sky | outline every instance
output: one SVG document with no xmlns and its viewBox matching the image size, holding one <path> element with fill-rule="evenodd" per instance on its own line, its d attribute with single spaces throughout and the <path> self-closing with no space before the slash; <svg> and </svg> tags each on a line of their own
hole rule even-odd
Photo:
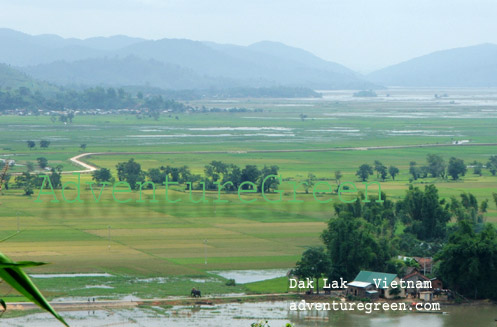
<svg viewBox="0 0 497 327">
<path fill-rule="evenodd" d="M 178 38 L 245 45 L 264 40 L 276 41 L 307 50 L 326 60 L 337 62 L 364 73 L 439 50 L 485 43 L 497 43 L 497 1 L 493 0 L 245 0 L 81 0 L 0 0 L 0 27 L 9 28 L 31 34 L 55 34 L 65 37 L 87 38 L 97 36 L 125 35 L 149 39 Z"/>
</svg>

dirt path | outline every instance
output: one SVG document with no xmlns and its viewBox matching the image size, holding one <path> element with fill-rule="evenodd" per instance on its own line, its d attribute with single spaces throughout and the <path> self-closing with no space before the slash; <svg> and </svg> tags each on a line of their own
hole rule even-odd
<svg viewBox="0 0 497 327">
<path fill-rule="evenodd" d="M 239 154 L 262 153 L 286 153 L 309 152 L 323 152 L 346 151 L 366 151 L 371 150 L 394 149 L 417 148 L 425 148 L 446 147 L 451 146 L 456 147 L 479 146 L 497 146 L 497 143 L 466 143 L 462 144 L 431 144 L 409 145 L 387 146 L 352 147 L 340 147 L 316 149 L 301 149 L 279 150 L 258 150 L 236 151 L 175 151 L 153 152 L 101 152 L 83 153 L 69 159 L 74 164 L 86 169 L 85 170 L 75 171 L 66 171 L 65 174 L 74 173 L 91 173 L 99 168 L 83 161 L 84 158 L 89 156 L 110 155 L 132 155 L 155 154 L 168 154 L 172 155 L 181 154 Z"/>
<path fill-rule="evenodd" d="M 51 302 L 52 307 L 56 310 L 64 311 L 71 310 L 75 311 L 82 310 L 99 310 L 113 308 L 122 308 L 133 307 L 141 305 L 209 305 L 223 303 L 240 302 L 240 300 L 253 301 L 270 301 L 283 300 L 293 296 L 298 296 L 297 293 L 277 293 L 273 294 L 241 294 L 233 296 L 205 296 L 201 298 L 194 298 L 183 296 L 172 296 L 164 298 L 144 299 L 114 300 L 78 301 Z M 34 303 L 28 302 L 12 302 L 7 304 L 9 310 L 28 310 L 38 308 Z"/>
<path fill-rule="evenodd" d="M 70 159 L 71 162 L 84 168 L 86 170 L 76 171 L 66 172 L 69 173 L 73 173 L 77 172 L 84 173 L 89 173 L 94 171 L 98 169 L 97 167 L 91 165 L 84 162 L 80 160 L 78 160 L 82 158 L 96 153 L 82 153 L 84 154 L 80 154 L 71 158 Z"/>
</svg>

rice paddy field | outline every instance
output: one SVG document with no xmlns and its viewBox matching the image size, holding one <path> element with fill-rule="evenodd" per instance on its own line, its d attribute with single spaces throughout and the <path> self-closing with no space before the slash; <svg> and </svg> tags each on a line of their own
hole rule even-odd
<svg viewBox="0 0 497 327">
<path fill-rule="evenodd" d="M 491 192 L 497 192 L 497 178 L 484 169 L 482 177 L 474 174 L 472 168 L 458 182 L 428 178 L 412 182 L 408 172 L 410 160 L 423 166 L 429 153 L 441 154 L 447 162 L 452 156 L 464 159 L 466 165 L 475 160 L 485 163 L 491 155 L 497 155 L 497 130 L 497 89 L 391 89 L 378 92 L 378 98 L 354 98 L 351 91 L 324 91 L 322 99 L 249 99 L 197 101 L 188 103 L 194 106 L 212 108 L 247 108 L 245 112 L 215 112 L 163 115 L 158 120 L 130 115 L 76 115 L 72 124 L 52 123 L 49 116 L 0 116 L 0 158 L 17 160 L 12 173 L 25 172 L 27 161 L 35 162 L 38 157 L 47 157 L 50 166 L 62 165 L 65 172 L 83 169 L 68 160 L 82 152 L 103 153 L 86 157 L 82 160 L 95 166 L 109 168 L 116 177 L 116 163 L 134 158 L 144 170 L 169 165 L 175 167 L 186 165 L 196 174 L 203 174 L 204 166 L 213 160 L 240 165 L 254 164 L 259 167 L 277 165 L 284 182 L 279 186 L 284 192 L 280 203 L 268 203 L 259 194 L 243 195 L 257 200 L 249 204 L 239 201 L 237 194 L 221 194 L 228 203 L 216 203 L 217 192 L 207 192 L 207 203 L 192 203 L 184 187 L 173 187 L 169 196 L 183 201 L 173 204 L 164 201 L 163 188 L 157 190 L 158 203 L 151 203 L 151 190 L 145 191 L 145 203 L 137 203 L 138 192 L 130 194 L 132 201 L 125 203 L 114 202 L 110 188 L 103 191 L 101 201 L 96 204 L 88 187 L 81 186 L 81 203 L 51 203 L 51 196 L 41 196 L 42 203 L 35 203 L 39 189 L 30 198 L 17 189 L 3 190 L 0 196 L 0 239 L 15 235 L 0 244 L 1 251 L 15 260 L 30 260 L 50 262 L 47 266 L 28 269 L 31 274 L 84 274 L 63 278 L 33 278 L 49 298 L 98 296 L 119 298 L 129 294 L 145 298 L 167 295 L 186 294 L 195 283 L 208 293 L 239 293 L 251 291 L 251 284 L 226 286 L 226 279 L 212 271 L 259 269 L 287 269 L 292 267 L 307 247 L 321 244 L 320 235 L 333 213 L 333 202 L 339 201 L 334 194 L 330 203 L 319 203 L 312 194 L 298 188 L 296 196 L 302 203 L 290 203 L 294 190 L 289 181 L 302 181 L 311 173 L 335 186 L 334 170 L 343 171 L 342 181 L 351 181 L 364 188 L 354 173 L 361 164 L 379 160 L 384 164 L 398 166 L 400 173 L 395 180 L 381 181 L 381 189 L 392 199 L 400 198 L 411 183 L 420 187 L 425 183 L 435 183 L 442 197 L 458 196 L 463 192 L 472 192 L 479 201 L 489 198 L 489 210 L 485 217 L 488 222 L 497 223 L 497 210 Z M 27 140 L 50 140 L 50 147 L 27 149 Z M 371 147 L 434 145 L 438 147 L 420 147 L 365 149 Z M 0 294 L 16 296 L 8 287 L 0 284 Z M 63 176 L 63 182 L 76 181 L 78 177 L 69 173 Z M 81 174 L 81 184 L 91 180 L 91 174 Z M 177 152 L 173 154 L 140 154 L 140 152 Z M 445 94 L 449 97 L 435 98 L 433 94 Z M 191 153 L 211 150 L 217 153 Z M 321 199 L 328 199 L 330 195 L 320 194 Z M 81 143 L 88 145 L 84 151 L 80 147 Z M 76 196 L 72 188 L 68 197 Z M 193 197 L 200 197 L 200 192 L 194 192 Z M 276 193 L 268 198 L 277 199 Z"/>
</svg>

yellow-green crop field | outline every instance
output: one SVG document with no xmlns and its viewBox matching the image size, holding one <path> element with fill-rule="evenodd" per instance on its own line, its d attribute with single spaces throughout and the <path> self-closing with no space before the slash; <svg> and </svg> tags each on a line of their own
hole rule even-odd
<svg viewBox="0 0 497 327">
<path fill-rule="evenodd" d="M 81 144 L 87 144 L 85 152 L 107 152 L 83 158 L 86 163 L 110 169 L 116 177 L 116 164 L 134 158 L 145 170 L 162 166 L 188 166 L 194 174 L 203 174 L 204 166 L 214 160 L 243 166 L 253 164 L 259 167 L 277 165 L 283 180 L 279 189 L 284 191 L 281 202 L 270 203 L 257 194 L 244 194 L 243 198 L 257 201 L 243 204 L 236 193 L 221 193 L 227 203 L 216 203 L 217 192 L 206 192 L 207 203 L 192 203 L 184 186 L 173 186 L 169 196 L 182 201 L 174 204 L 165 202 L 163 186 L 156 190 L 157 203 L 151 203 L 152 190 L 144 190 L 145 203 L 137 203 L 139 192 L 118 195 L 133 200 L 127 203 L 118 203 L 113 199 L 111 186 L 103 191 L 101 200 L 97 204 L 85 183 L 91 181 L 91 174 L 81 174 L 81 203 L 64 203 L 60 190 L 55 190 L 60 203 L 51 203 L 51 195 L 43 195 L 37 204 L 38 189 L 32 196 L 25 196 L 22 189 L 3 190 L 0 196 L 0 239 L 17 234 L 0 244 L 1 251 L 14 259 L 50 262 L 50 265 L 30 269 L 30 273 L 80 273 L 97 272 L 126 277 L 175 276 L 208 276 L 211 270 L 291 268 L 307 247 L 321 244 L 320 235 L 333 213 L 333 204 L 339 201 L 336 194 L 307 194 L 303 188 L 294 189 L 290 182 L 304 181 L 310 172 L 320 180 L 335 186 L 334 170 L 343 171 L 342 181 L 354 182 L 360 191 L 365 188 L 354 174 L 360 165 L 378 160 L 387 166 L 395 165 L 401 170 L 396 179 L 381 181 L 374 175 L 369 181 L 379 181 L 383 192 L 391 199 L 399 199 L 411 184 L 423 188 L 425 183 L 434 183 L 443 197 L 459 196 L 461 192 L 471 192 L 481 201 L 489 198 L 489 209 L 485 216 L 487 222 L 497 223 L 497 210 L 491 192 L 497 192 L 497 178 L 484 168 L 482 176 L 473 174 L 472 168 L 458 181 L 429 178 L 411 181 L 408 169 L 410 160 L 423 166 L 429 153 L 440 154 L 447 162 L 451 156 L 463 159 L 467 165 L 476 160 L 485 164 L 491 155 L 497 155 L 497 146 L 476 143 L 497 143 L 497 111 L 495 106 L 482 105 L 476 101 L 489 96 L 476 94 L 474 104 L 458 104 L 456 90 L 450 102 L 430 98 L 427 91 L 413 92 L 414 99 L 391 101 L 346 101 L 342 99 L 298 100 L 281 99 L 261 100 L 245 99 L 235 103 L 219 102 L 195 103 L 223 108 L 238 107 L 264 110 L 233 113 L 222 112 L 179 114 L 178 120 L 163 115 L 157 120 L 126 115 L 76 116 L 72 124 L 52 123 L 48 116 L 32 117 L 0 116 L 0 158 L 17 160 L 12 173 L 23 172 L 28 161 L 35 163 L 38 156 L 47 158 L 50 166 L 61 164 L 64 171 L 82 170 L 68 159 L 82 153 Z M 436 144 L 445 146 L 384 149 L 303 152 L 304 149 L 327 149 Z M 62 290 L 54 281 L 40 281 L 41 286 L 53 290 L 53 295 L 63 295 L 71 289 L 68 281 Z M 48 148 L 27 149 L 26 140 L 51 140 Z M 77 175 L 63 174 L 62 182 L 77 181 Z M 140 152 L 178 152 L 173 154 L 140 154 Z M 68 198 L 75 198 L 76 189 L 66 191 Z M 453 145 L 454 140 L 469 140 L 465 145 Z M 377 196 L 376 188 L 371 186 L 370 197 Z M 218 151 L 218 153 L 190 153 L 193 151 Z M 194 191 L 193 198 L 200 199 L 201 191 Z M 294 194 L 301 203 L 290 203 Z M 269 194 L 268 198 L 277 200 L 278 194 Z M 114 290 L 100 290 L 108 296 Z M 332 198 L 330 203 L 316 201 Z M 416 97 L 432 99 L 421 102 Z M 245 153 L 260 150 L 268 152 Z"/>
</svg>

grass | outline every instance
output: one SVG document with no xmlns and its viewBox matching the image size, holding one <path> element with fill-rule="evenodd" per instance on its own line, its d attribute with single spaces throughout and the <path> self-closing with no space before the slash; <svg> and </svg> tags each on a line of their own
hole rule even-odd
<svg viewBox="0 0 497 327">
<path fill-rule="evenodd" d="M 281 277 L 272 279 L 244 284 L 247 290 L 253 293 L 265 294 L 270 293 L 283 293 L 288 292 L 289 288 L 289 283 L 287 277 Z"/>
<path fill-rule="evenodd" d="M 363 151 L 263 153 L 242 153 L 247 150 L 316 149 L 338 147 L 448 143 L 466 138 L 472 142 L 494 142 L 497 129 L 496 118 L 477 105 L 468 106 L 410 101 L 387 102 L 314 100 L 251 100 L 235 103 L 238 107 L 263 108 L 265 112 L 233 113 L 179 114 L 179 120 L 162 117 L 157 121 L 123 115 L 95 116 L 77 116 L 72 124 L 51 123 L 49 117 L 26 117 L 0 116 L 0 158 L 14 158 L 19 165 L 12 172 L 24 171 L 26 163 L 42 156 L 48 158 L 50 166 L 62 164 L 65 170 L 80 170 L 67 160 L 81 152 L 80 144 L 87 143 L 87 152 L 198 151 L 234 151 L 221 154 L 94 155 L 85 159 L 100 167 L 110 168 L 115 176 L 116 163 L 133 158 L 146 169 L 163 165 L 179 166 L 188 165 L 193 173 L 203 173 L 203 167 L 213 159 L 236 164 L 279 165 L 282 178 L 301 182 L 311 173 L 335 186 L 334 170 L 342 170 L 342 181 L 353 181 L 363 189 L 355 174 L 358 165 L 378 161 L 399 167 L 400 173 L 395 179 L 382 182 L 382 189 L 392 200 L 400 199 L 410 184 L 408 169 L 410 160 L 423 166 L 427 153 L 440 153 L 447 161 L 453 155 L 468 163 L 477 160 L 485 163 L 489 156 L 497 154 L 497 149 L 491 146 L 390 149 Z M 173 187 L 171 197 L 183 200 L 176 204 L 164 203 L 163 187 L 156 192 L 160 203 L 136 203 L 139 194 L 131 193 L 131 203 L 121 204 L 114 202 L 110 190 L 104 191 L 101 202 L 95 203 L 89 190 L 82 186 L 82 203 L 49 203 L 49 196 L 42 196 L 43 203 L 35 203 L 38 189 L 32 197 L 22 196 L 22 190 L 9 190 L 0 195 L 0 239 L 16 233 L 19 215 L 21 233 L 1 244 L 1 250 L 15 260 L 45 261 L 53 264 L 28 270 L 36 273 L 107 272 L 117 276 L 110 280 L 91 280 L 90 284 L 111 283 L 112 289 L 87 288 L 88 279 L 42 280 L 35 281 L 52 296 L 118 296 L 134 292 L 144 297 L 157 294 L 178 295 L 191 288 L 190 276 L 210 277 L 209 270 L 283 268 L 292 268 L 305 248 L 321 244 L 320 235 L 333 213 L 332 204 L 340 200 L 333 194 L 331 203 L 320 204 L 302 189 L 297 189 L 297 197 L 302 203 L 288 203 L 293 195 L 293 186 L 286 181 L 279 186 L 284 192 L 282 203 L 267 203 L 258 195 L 244 195 L 258 200 L 251 204 L 240 203 L 236 194 L 222 194 L 229 203 L 213 204 L 217 192 L 207 193 L 207 204 L 192 204 L 183 188 Z M 442 197 L 458 196 L 463 192 L 472 192 L 480 202 L 497 192 L 497 178 L 485 170 L 483 176 L 472 175 L 471 169 L 460 181 L 444 181 L 430 178 L 413 182 L 415 187 L 434 182 Z M 201 285 L 208 292 L 283 290 L 282 280 L 253 283 L 231 289 L 221 280 Z M 131 282 L 137 278 L 165 276 L 179 279 L 171 284 Z M 26 140 L 51 140 L 49 149 L 27 149 Z M 497 224 L 497 209 L 491 200 L 486 220 Z M 76 181 L 76 175 L 63 175 L 63 182 Z M 228 107 L 234 104 L 218 102 L 207 106 Z M 81 183 L 90 182 L 90 175 L 81 175 Z M 303 111 L 309 118 L 303 121 L 298 118 Z M 68 190 L 68 198 L 75 196 L 75 190 Z M 145 191 L 145 199 L 151 198 L 151 191 Z M 292 104 L 296 107 L 282 107 L 281 104 Z M 460 119 L 466 115 L 477 117 Z M 60 189 L 56 196 L 61 199 Z"/>
</svg>

